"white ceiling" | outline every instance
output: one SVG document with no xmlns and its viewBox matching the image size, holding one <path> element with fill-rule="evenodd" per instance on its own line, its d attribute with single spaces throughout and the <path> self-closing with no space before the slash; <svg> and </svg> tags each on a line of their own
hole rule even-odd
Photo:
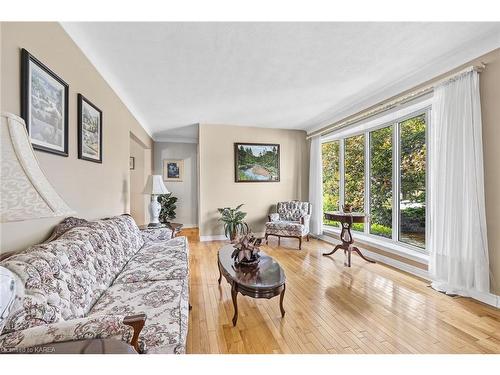
<svg viewBox="0 0 500 375">
<path fill-rule="evenodd" d="M 155 139 L 164 139 L 172 129 L 182 128 L 197 123 L 218 123 L 248 126 L 311 130 L 368 105 L 434 76 L 500 46 L 500 23 L 121 23 L 105 22 L 101 23 L 62 23 L 65 29 L 141 123 Z M 189 136 L 188 132 L 180 132 L 184 137 Z"/>
</svg>

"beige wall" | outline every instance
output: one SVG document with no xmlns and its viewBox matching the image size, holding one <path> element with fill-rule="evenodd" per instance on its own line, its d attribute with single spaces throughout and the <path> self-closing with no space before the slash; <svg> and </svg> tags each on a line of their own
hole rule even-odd
<svg viewBox="0 0 500 375">
<path fill-rule="evenodd" d="M 491 289 L 493 293 L 500 295 L 500 187 L 500 48 L 496 51 L 478 60 L 485 62 L 487 66 L 480 76 L 481 103 L 482 111 L 484 159 L 485 185 L 486 208 L 488 239 L 490 261 L 491 279 Z"/>
<path fill-rule="evenodd" d="M 179 159 L 184 161 L 184 170 L 183 181 L 164 181 L 167 188 L 178 200 L 176 204 L 176 217 L 173 221 L 181 223 L 186 227 L 198 227 L 198 170 L 197 166 L 198 160 L 198 144 L 194 143 L 154 142 L 154 173 L 163 175 L 163 161 L 166 159 Z"/>
<path fill-rule="evenodd" d="M 20 49 L 25 48 L 55 72 L 69 84 L 69 158 L 36 151 L 36 155 L 44 172 L 57 191 L 70 206 L 77 212 L 77 216 L 88 218 L 97 218 L 129 212 L 129 153 L 130 131 L 148 147 L 152 148 L 152 140 L 114 92 L 103 79 L 58 23 L 11 23 L 1 22 L 1 110 L 20 115 Z M 103 112 L 103 163 L 99 164 L 77 159 L 77 93 L 81 93 L 99 107 Z M 32 244 L 42 241 L 61 218 L 53 218 L 2 224 L 0 251 L 20 250 Z"/>
<path fill-rule="evenodd" d="M 130 213 L 138 225 L 148 224 L 149 220 L 148 205 L 150 200 L 150 196 L 142 193 L 143 192 L 148 176 L 151 172 L 151 158 L 150 156 L 151 150 L 146 148 L 144 144 L 131 134 L 130 139 L 130 156 L 135 158 L 135 166 L 133 170 L 130 170 Z"/>
<path fill-rule="evenodd" d="M 242 127 L 222 125 L 201 124 L 199 131 L 199 166 L 200 174 L 199 181 L 200 187 L 199 216 L 200 236 L 210 236 L 223 234 L 222 226 L 217 220 L 219 216 L 216 208 L 229 206 L 233 207 L 241 203 L 245 204 L 242 210 L 248 213 L 247 221 L 255 233 L 264 232 L 264 223 L 270 210 L 278 201 L 296 199 L 307 199 L 308 193 L 308 148 L 305 131 L 268 129 L 249 127 Z M 267 143 L 280 143 L 280 169 L 281 181 L 274 183 L 234 183 L 234 142 Z"/>
</svg>

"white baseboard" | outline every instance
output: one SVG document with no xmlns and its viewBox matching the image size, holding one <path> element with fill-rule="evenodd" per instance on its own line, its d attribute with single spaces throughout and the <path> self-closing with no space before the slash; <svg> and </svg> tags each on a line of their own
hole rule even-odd
<svg viewBox="0 0 500 375">
<path fill-rule="evenodd" d="M 198 228 L 198 224 L 183 224 L 183 229 L 187 229 Z"/>
<path fill-rule="evenodd" d="M 430 281 L 428 271 L 397 260 L 371 251 L 363 249 L 363 254 L 369 258 L 381 263 L 383 263 L 406 272 L 426 280 Z M 471 292 L 471 298 L 497 308 L 500 308 L 500 296 L 491 293 Z M 317 236 L 315 235 L 314 237 L 331 244 L 337 244 L 340 243 L 331 237 L 323 235 Z"/>
<path fill-rule="evenodd" d="M 219 234 L 221 235 L 214 235 L 204 236 L 200 236 L 200 240 L 201 242 L 212 241 L 216 241 L 229 240 L 225 235 Z M 264 236 L 264 232 L 260 232 L 262 233 L 255 233 L 253 234 L 257 237 L 262 237 Z"/>
<path fill-rule="evenodd" d="M 224 235 L 210 235 L 208 236 L 200 236 L 200 241 L 202 242 L 211 241 L 215 241 L 228 240 L 228 238 Z"/>
</svg>

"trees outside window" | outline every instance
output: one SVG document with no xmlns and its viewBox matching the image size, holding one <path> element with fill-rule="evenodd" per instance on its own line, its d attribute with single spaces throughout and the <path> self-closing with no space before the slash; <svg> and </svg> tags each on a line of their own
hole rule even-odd
<svg viewBox="0 0 500 375">
<path fill-rule="evenodd" d="M 344 173 L 345 185 L 344 202 L 351 205 L 354 212 L 364 212 L 365 180 L 365 134 L 351 137 L 345 140 L 345 150 Z M 364 224 L 353 224 L 353 229 L 359 231 L 364 231 Z"/>
<path fill-rule="evenodd" d="M 425 248 L 425 229 L 426 207 L 426 120 L 425 115 L 420 115 L 406 120 L 400 123 L 400 183 L 399 204 L 400 208 L 399 231 L 399 240 L 418 247 Z"/>
<path fill-rule="evenodd" d="M 340 141 L 333 141 L 331 142 L 322 143 L 322 160 L 323 182 L 323 212 L 332 211 L 339 211 L 340 187 Z M 337 226 L 339 222 L 323 219 L 325 225 Z"/>
<path fill-rule="evenodd" d="M 385 126 L 350 137 L 323 143 L 322 147 L 323 167 L 323 211 L 335 211 L 341 209 L 341 204 L 351 204 L 353 211 L 362 212 L 368 207 L 367 219 L 368 225 L 354 224 L 352 229 L 408 245 L 414 248 L 425 249 L 426 206 L 426 164 L 427 152 L 426 143 L 427 111 L 423 111 L 414 116 L 393 121 Z M 338 226 L 338 223 L 324 221 L 324 224 Z M 364 158 L 369 158 L 366 163 Z"/>
<path fill-rule="evenodd" d="M 392 177 L 393 171 L 392 152 L 392 126 L 390 126 L 370 132 L 370 229 L 370 233 L 388 238 L 392 238 L 392 206 L 393 190 Z"/>
</svg>

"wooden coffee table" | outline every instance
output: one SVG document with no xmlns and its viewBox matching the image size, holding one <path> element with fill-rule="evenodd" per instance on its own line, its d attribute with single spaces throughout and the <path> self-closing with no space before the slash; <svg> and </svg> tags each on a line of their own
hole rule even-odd
<svg viewBox="0 0 500 375">
<path fill-rule="evenodd" d="M 231 287 L 231 292 L 234 309 L 234 315 L 232 321 L 235 327 L 238 318 L 237 293 L 254 298 L 271 298 L 280 295 L 280 307 L 282 318 L 286 314 L 283 305 L 283 301 L 286 287 L 285 283 L 286 279 L 284 271 L 277 261 L 263 252 L 260 252 L 260 260 L 258 264 L 254 266 L 236 266 L 231 256 L 234 250 L 233 245 L 228 244 L 221 248 L 218 253 L 218 260 L 219 276 L 218 283 L 220 284 L 223 275 Z"/>
</svg>

